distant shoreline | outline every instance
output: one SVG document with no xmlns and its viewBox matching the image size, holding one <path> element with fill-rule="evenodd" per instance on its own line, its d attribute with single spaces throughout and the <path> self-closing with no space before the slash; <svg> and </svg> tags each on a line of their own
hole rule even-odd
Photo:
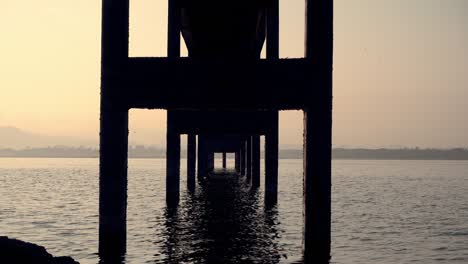
<svg viewBox="0 0 468 264">
<path fill-rule="evenodd" d="M 394 160 L 397 161 L 403 161 L 407 160 L 408 161 L 414 160 L 415 161 L 468 161 L 466 158 L 462 159 L 437 158 L 338 158 L 332 157 L 332 160 L 380 160 L 385 161 L 383 160 L 390 161 Z M 100 157 L 86 157 L 80 156 L 76 157 L 70 156 L 65 157 L 61 156 L 22 156 L 0 156 L 0 159 L 11 159 L 15 158 L 36 159 L 75 159 L 97 159 Z M 127 157 L 130 159 L 163 159 L 166 157 Z M 279 160 L 300 160 L 303 159 L 298 157 L 296 158 L 291 157 L 289 158 L 281 158 L 280 156 Z M 181 159 L 185 159 L 185 157 L 181 157 Z M 265 157 L 261 157 L 262 160 Z"/>
<path fill-rule="evenodd" d="M 412 148 L 390 149 L 374 149 L 354 148 L 350 149 L 340 148 L 333 148 L 333 159 L 342 160 L 468 160 L 468 149 L 463 148 L 443 149 L 426 149 Z M 17 150 L 15 149 L 0 149 L 0 158 L 99 158 L 99 150 L 95 148 L 89 148 L 81 147 L 77 148 L 71 147 L 49 147 L 45 148 L 29 148 Z M 129 148 L 129 158 L 165 158 L 165 149 L 153 147 L 146 147 L 141 146 Z M 281 149 L 279 155 L 279 159 L 302 159 L 302 150 L 296 149 Z M 180 157 L 185 158 L 185 153 L 183 150 Z"/>
</svg>

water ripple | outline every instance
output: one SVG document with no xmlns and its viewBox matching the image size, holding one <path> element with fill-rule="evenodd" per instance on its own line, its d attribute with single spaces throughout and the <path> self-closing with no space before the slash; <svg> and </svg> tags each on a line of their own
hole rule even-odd
<svg viewBox="0 0 468 264">
<path fill-rule="evenodd" d="M 227 263 L 249 262 L 254 263 L 300 263 L 302 258 L 302 160 L 280 160 L 279 203 L 271 209 L 264 206 L 263 186 L 257 191 L 251 190 L 242 180 L 200 183 L 192 194 L 186 190 L 185 169 L 181 170 L 181 203 L 176 210 L 165 207 L 165 160 L 130 160 L 129 166 L 127 248 L 125 263 L 204 263 L 212 261 Z M 468 212 L 466 202 L 468 198 L 468 161 L 333 161 L 332 263 L 468 263 Z M 53 255 L 71 255 L 82 263 L 97 263 L 98 201 L 98 159 L 0 159 L 0 234 L 44 245 Z"/>
</svg>

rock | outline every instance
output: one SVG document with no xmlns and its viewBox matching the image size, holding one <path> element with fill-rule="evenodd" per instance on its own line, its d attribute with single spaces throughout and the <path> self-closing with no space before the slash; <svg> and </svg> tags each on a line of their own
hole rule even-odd
<svg viewBox="0 0 468 264">
<path fill-rule="evenodd" d="M 4 236 L 0 236 L 0 263 L 4 263 L 7 264 L 11 263 L 38 264 L 80 264 L 74 260 L 70 257 L 55 257 L 48 253 L 44 247 L 34 244 L 22 241 L 15 239 L 11 239 Z"/>
</svg>

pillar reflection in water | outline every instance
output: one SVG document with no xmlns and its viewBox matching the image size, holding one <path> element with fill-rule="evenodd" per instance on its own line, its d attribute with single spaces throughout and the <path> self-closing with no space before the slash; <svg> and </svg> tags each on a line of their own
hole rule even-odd
<svg viewBox="0 0 468 264">
<path fill-rule="evenodd" d="M 183 262 L 196 263 L 238 263 L 242 262 L 277 263 L 281 261 L 281 249 L 278 242 L 279 236 L 277 214 L 276 207 L 263 210 L 259 200 L 260 194 L 257 190 L 252 190 L 241 180 L 235 178 L 227 180 L 209 180 L 202 182 L 200 187 L 194 194 L 187 197 L 178 208 L 166 208 L 164 242 L 161 254 L 155 262 L 170 263 L 179 263 Z"/>
</svg>

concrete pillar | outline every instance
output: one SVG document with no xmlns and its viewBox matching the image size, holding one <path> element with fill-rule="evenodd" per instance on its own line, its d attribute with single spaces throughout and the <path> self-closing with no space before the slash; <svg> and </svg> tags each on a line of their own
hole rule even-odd
<svg viewBox="0 0 468 264">
<path fill-rule="evenodd" d="M 327 261 L 330 257 L 330 247 L 331 239 L 330 235 L 331 229 L 331 116 L 322 111 L 313 113 L 305 110 L 304 123 L 304 208 L 304 257 L 312 262 L 315 260 Z"/>
<path fill-rule="evenodd" d="M 330 258 L 331 238 L 331 168 L 332 124 L 332 86 L 333 54 L 333 0 L 306 0 L 306 58 L 317 65 L 320 69 L 320 73 L 315 80 L 312 86 L 319 87 L 324 96 L 319 102 L 312 103 L 304 109 L 304 227 L 304 239 L 303 243 L 304 263 L 328 263 Z"/>
<path fill-rule="evenodd" d="M 208 172 L 213 172 L 214 170 L 215 163 L 214 156 L 215 156 L 213 152 L 209 152 L 208 155 Z"/>
<path fill-rule="evenodd" d="M 252 171 L 252 137 L 249 136 L 246 143 L 246 171 L 247 181 L 249 182 L 251 181 Z"/>
<path fill-rule="evenodd" d="M 241 171 L 241 175 L 244 176 L 246 175 L 246 145 L 245 141 L 243 141 L 241 142 L 240 155 Z"/>
<path fill-rule="evenodd" d="M 206 170 L 207 164 L 206 145 L 206 141 L 204 136 L 202 135 L 198 135 L 198 167 L 197 174 L 199 179 L 201 179 L 206 176 L 207 168 Z"/>
<path fill-rule="evenodd" d="M 227 157 L 226 152 L 223 152 L 222 155 L 222 168 L 225 169 L 226 169 L 227 165 Z"/>
<path fill-rule="evenodd" d="M 265 136 L 265 192 L 266 198 L 270 201 L 276 201 L 277 197 L 278 187 L 278 130 L 279 125 L 278 120 L 278 111 L 272 112 L 271 123 L 270 121 L 271 126 L 268 130 Z"/>
<path fill-rule="evenodd" d="M 257 189 L 260 185 L 260 137 L 259 135 L 256 135 L 252 136 L 252 187 Z"/>
<path fill-rule="evenodd" d="M 194 190 L 195 186 L 195 181 L 196 159 L 196 135 L 194 134 L 188 134 L 187 137 L 187 186 L 189 190 Z"/>
<path fill-rule="evenodd" d="M 99 204 L 99 256 L 102 261 L 110 262 L 125 255 L 126 247 L 127 186 L 128 126 L 128 108 L 124 106 L 119 106 L 112 99 L 112 92 L 119 88 L 120 83 L 115 78 L 124 68 L 128 59 L 128 16 L 129 10 L 128 1 L 102 0 L 101 64 L 101 84 L 100 129 Z"/>
<path fill-rule="evenodd" d="M 236 151 L 235 154 L 235 168 L 236 172 L 240 173 L 240 151 Z"/>
<path fill-rule="evenodd" d="M 277 202 L 278 182 L 278 126 L 279 128 L 278 119 L 278 111 L 273 111 L 270 122 L 270 126 L 265 136 L 265 199 L 268 203 L 273 204 Z M 271 0 L 271 4 L 267 9 L 267 38 L 266 51 L 267 59 L 271 60 L 275 60 L 279 58 L 279 0 Z"/>
<path fill-rule="evenodd" d="M 267 10 L 267 32 L 266 51 L 267 59 L 277 59 L 279 56 L 279 0 L 270 0 L 271 4 Z"/>
<path fill-rule="evenodd" d="M 178 203 L 180 187 L 180 134 L 173 125 L 173 119 L 171 111 L 167 111 L 167 121 L 166 162 L 166 199 L 168 203 L 174 204 Z"/>
<path fill-rule="evenodd" d="M 181 10 L 179 4 L 179 0 L 170 0 L 168 3 L 168 41 L 168 48 L 167 46 L 168 53 L 168 57 L 180 57 L 180 32 Z"/>
<path fill-rule="evenodd" d="M 99 255 L 104 259 L 110 259 L 124 255 L 126 250 L 126 231 L 127 199 L 127 166 L 128 144 L 128 110 L 124 109 L 118 109 L 106 108 L 101 105 L 100 132 L 100 153 L 99 206 Z"/>
<path fill-rule="evenodd" d="M 180 187 L 180 133 L 173 128 L 172 120 L 176 117 L 172 117 L 173 113 L 169 109 L 167 112 L 167 134 L 166 157 L 166 200 L 170 206 L 178 204 Z M 171 58 L 180 57 L 180 9 L 177 3 L 177 0 L 171 0 L 168 5 L 168 36 L 167 49 L 168 57 Z"/>
</svg>

